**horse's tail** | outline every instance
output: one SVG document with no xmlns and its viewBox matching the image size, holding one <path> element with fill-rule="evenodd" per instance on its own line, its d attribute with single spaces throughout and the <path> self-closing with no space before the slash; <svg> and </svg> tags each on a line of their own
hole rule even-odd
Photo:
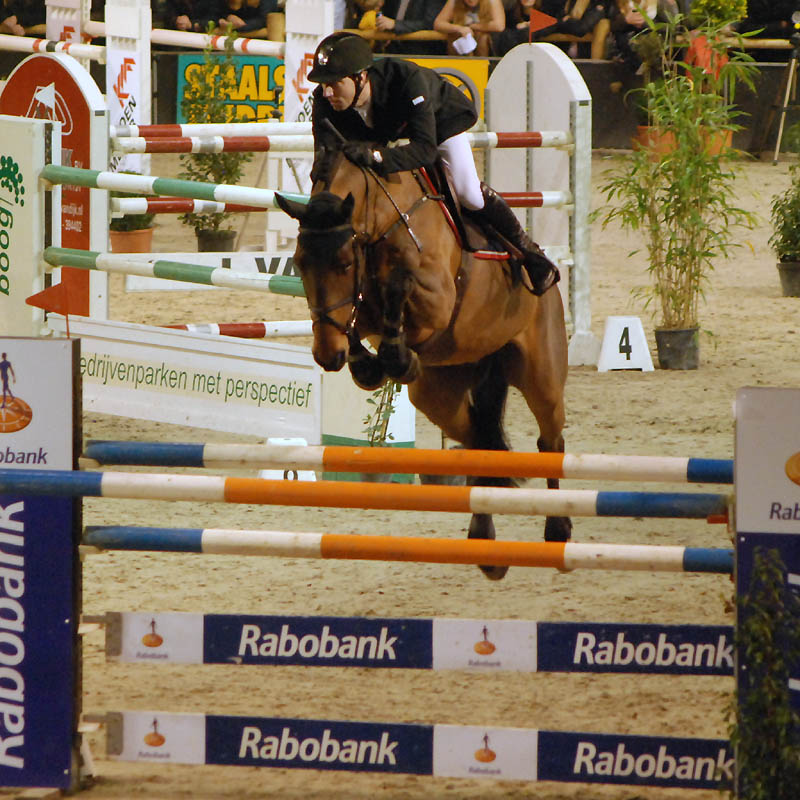
<svg viewBox="0 0 800 800">
<path fill-rule="evenodd" d="M 469 412 L 475 439 L 470 445 L 477 449 L 510 450 L 504 431 L 503 420 L 509 385 L 504 368 L 501 349 L 481 360 L 478 366 L 478 376 L 472 391 Z M 515 482 L 506 478 L 481 479 L 481 485 L 510 486 Z"/>
</svg>

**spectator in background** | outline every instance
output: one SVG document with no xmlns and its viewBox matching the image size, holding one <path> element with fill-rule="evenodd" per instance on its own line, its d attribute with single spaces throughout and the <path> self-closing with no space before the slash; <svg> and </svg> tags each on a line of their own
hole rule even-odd
<svg viewBox="0 0 800 800">
<path fill-rule="evenodd" d="M 210 23 L 217 24 L 218 10 L 215 0 L 165 0 L 164 13 L 164 24 L 166 28 L 191 32 L 206 32 Z"/>
<path fill-rule="evenodd" d="M 220 16 L 217 24 L 224 33 L 230 25 L 238 34 L 244 34 L 248 32 L 265 28 L 267 14 L 278 10 L 277 0 L 220 0 L 219 10 Z"/>
<path fill-rule="evenodd" d="M 633 42 L 637 35 L 646 30 L 645 14 L 650 20 L 663 19 L 675 15 L 679 10 L 676 0 L 627 0 L 616 0 L 611 5 L 609 17 L 611 34 L 612 56 L 613 60 L 621 61 L 638 73 L 642 66 L 642 61 L 635 48 Z M 644 14 L 637 9 L 641 8 Z"/>
<path fill-rule="evenodd" d="M 498 55 L 503 55 L 517 45 L 527 42 L 529 37 L 529 19 L 533 8 L 555 18 L 556 22 L 531 34 L 531 41 L 535 41 L 556 33 L 561 33 L 581 37 L 592 32 L 599 21 L 609 15 L 609 4 L 615 0 L 591 0 L 587 3 L 580 0 L 518 0 L 507 15 L 506 28 L 497 39 L 496 48 Z M 577 44 L 573 44 L 569 51 L 571 56 L 577 56 Z"/>
<path fill-rule="evenodd" d="M 0 14 L 0 33 L 14 35 L 23 36 L 27 33 L 39 36 L 45 36 L 46 16 L 46 8 L 44 0 L 7 0 Z"/>
<path fill-rule="evenodd" d="M 434 22 L 442 7 L 445 0 L 385 0 L 380 14 L 375 21 L 377 30 L 400 35 L 422 30 L 434 30 Z M 389 42 L 384 51 L 388 53 L 422 54 L 429 55 L 445 55 L 446 50 L 442 41 L 416 40 L 405 42 L 397 41 Z"/>
<path fill-rule="evenodd" d="M 434 29 L 448 35 L 448 53 L 452 55 L 473 55 L 485 57 L 491 54 L 491 34 L 503 31 L 505 24 L 505 14 L 501 0 L 447 0 L 434 21 Z M 470 39 L 474 39 L 474 45 Z"/>
</svg>

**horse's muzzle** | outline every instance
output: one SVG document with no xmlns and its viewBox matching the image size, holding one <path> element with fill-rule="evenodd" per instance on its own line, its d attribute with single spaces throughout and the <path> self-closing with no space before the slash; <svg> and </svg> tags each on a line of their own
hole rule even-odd
<svg viewBox="0 0 800 800">
<path fill-rule="evenodd" d="M 340 350 L 327 354 L 323 354 L 313 349 L 313 355 L 316 362 L 324 371 L 335 372 L 341 370 L 345 364 L 346 358 L 346 350 Z"/>
</svg>

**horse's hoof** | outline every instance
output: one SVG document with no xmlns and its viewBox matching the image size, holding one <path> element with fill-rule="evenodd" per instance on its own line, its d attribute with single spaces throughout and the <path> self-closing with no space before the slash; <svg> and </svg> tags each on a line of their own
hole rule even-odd
<svg viewBox="0 0 800 800">
<path fill-rule="evenodd" d="M 394 342 L 383 341 L 378 349 L 378 358 L 389 377 L 402 384 L 407 384 L 412 382 L 418 377 L 420 369 L 419 359 L 416 353 L 409 349 Z"/>
<path fill-rule="evenodd" d="M 509 568 L 506 566 L 490 566 L 480 565 L 479 568 L 488 579 L 494 581 L 502 580 L 507 573 Z"/>
<path fill-rule="evenodd" d="M 354 383 L 361 388 L 367 390 L 375 390 L 383 386 L 387 379 L 387 375 L 378 359 L 373 357 L 361 357 L 353 359 L 348 359 L 348 364 Z"/>
<path fill-rule="evenodd" d="M 495 529 L 491 515 L 487 514 L 473 514 L 468 531 L 468 539 L 474 539 L 495 540 L 496 536 Z M 491 580 L 500 580 L 505 577 L 508 570 L 508 566 L 493 565 L 479 565 L 480 569 L 487 578 Z"/>
<path fill-rule="evenodd" d="M 462 475 L 436 474 L 426 474 L 420 473 L 419 476 L 421 485 L 434 485 L 465 486 L 467 483 L 467 477 Z"/>
<path fill-rule="evenodd" d="M 546 517 L 544 538 L 546 542 L 566 542 L 571 540 L 572 524 L 570 517 Z"/>
<path fill-rule="evenodd" d="M 409 384 L 415 381 L 419 376 L 421 369 L 420 361 L 418 355 L 414 352 L 410 350 L 410 361 L 407 369 L 404 374 L 396 379 L 402 384 Z"/>
</svg>

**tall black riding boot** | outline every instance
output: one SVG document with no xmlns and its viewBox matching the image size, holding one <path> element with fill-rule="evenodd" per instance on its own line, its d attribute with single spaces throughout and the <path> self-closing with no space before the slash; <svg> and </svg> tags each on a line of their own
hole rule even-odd
<svg viewBox="0 0 800 800">
<path fill-rule="evenodd" d="M 506 202 L 497 192 L 485 183 L 480 183 L 485 203 L 481 213 L 497 232 L 523 253 L 526 270 L 530 278 L 534 295 L 540 296 L 561 279 L 558 269 L 546 256 L 539 246 L 531 240 Z"/>
</svg>

